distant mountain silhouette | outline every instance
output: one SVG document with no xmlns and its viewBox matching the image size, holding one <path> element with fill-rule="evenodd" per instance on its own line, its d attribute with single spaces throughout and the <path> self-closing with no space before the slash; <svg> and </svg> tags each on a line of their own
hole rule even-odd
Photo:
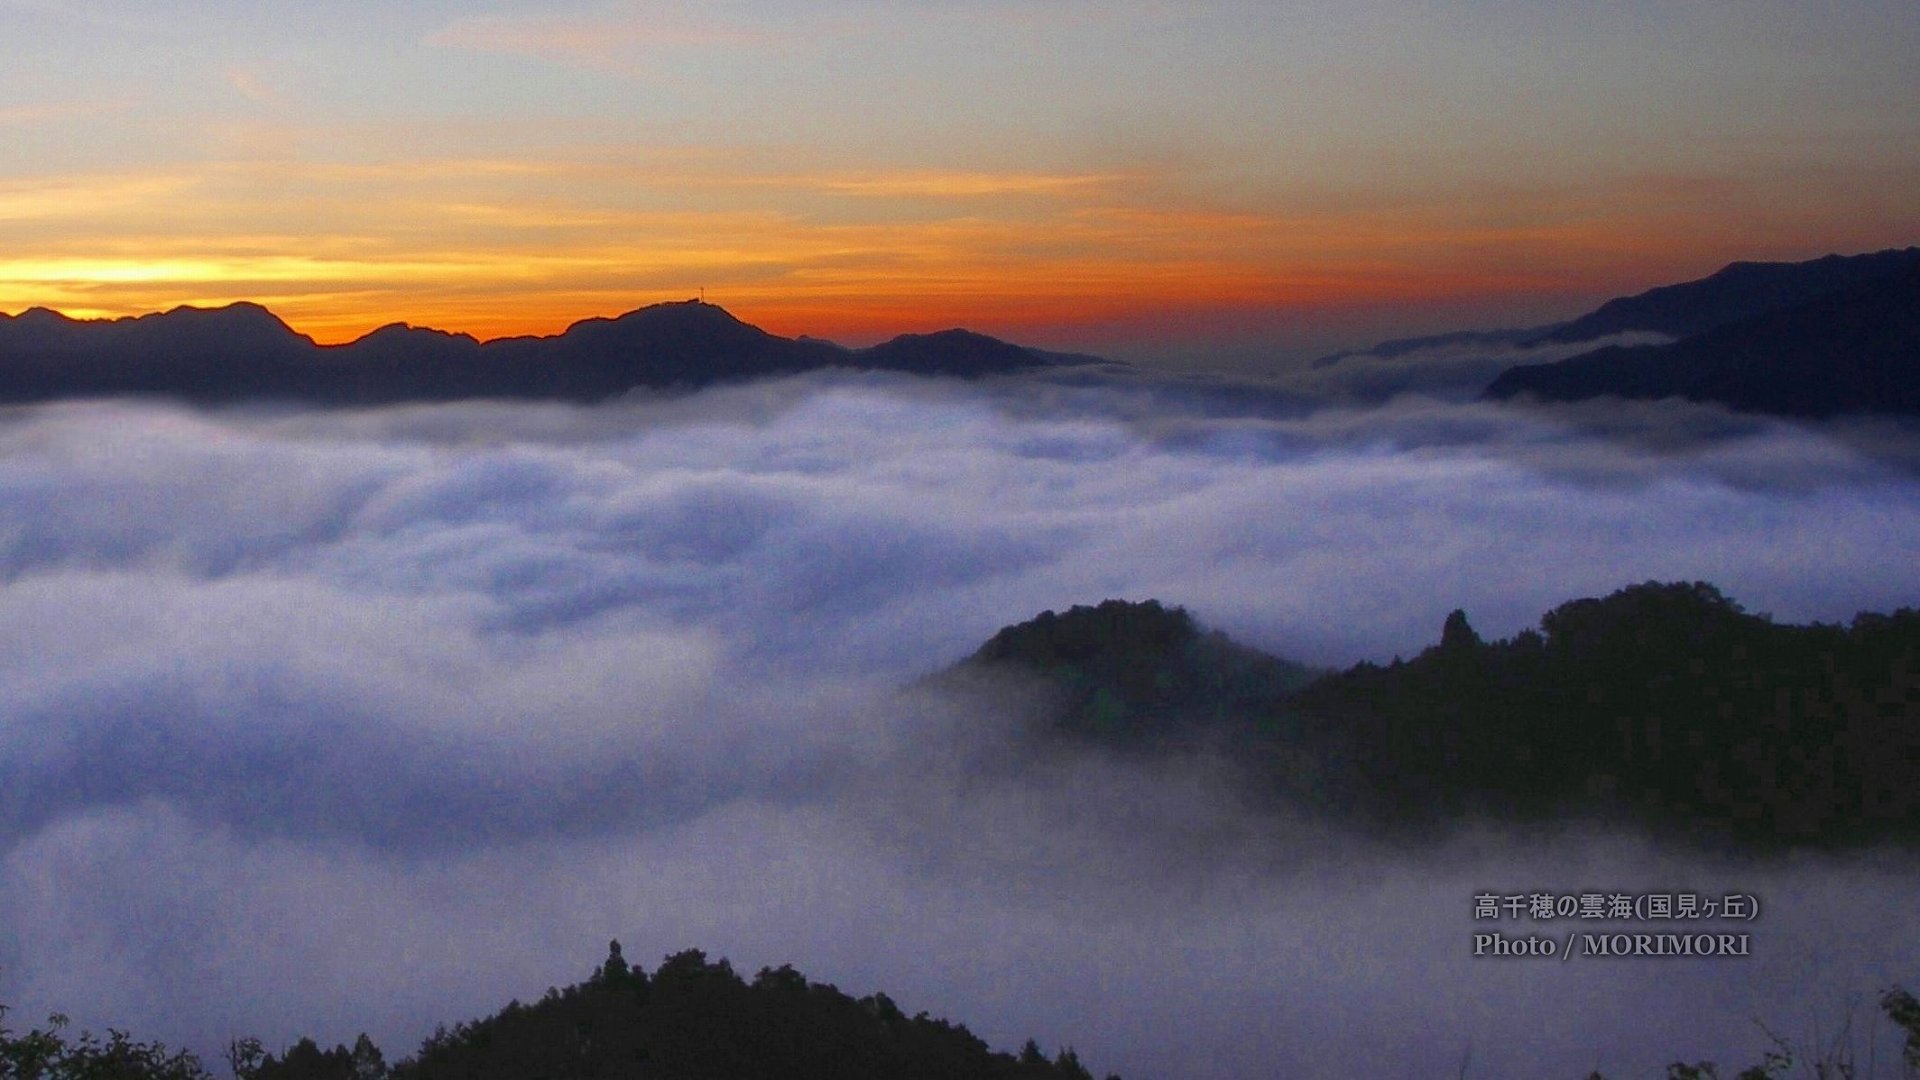
<svg viewBox="0 0 1920 1080">
<path fill-rule="evenodd" d="M 897 370 L 914 370 L 932 374 L 975 376 L 1032 366 L 1035 354 L 1023 348 L 963 329 L 951 329 L 935 333 L 903 335 L 864 351 L 865 358 L 872 366 Z"/>
<path fill-rule="evenodd" d="M 316 346 L 258 304 L 242 303 L 218 309 L 178 308 L 172 312 L 106 321 L 80 321 L 40 308 L 12 317 L 0 316 L 0 400 L 13 401 L 107 394 L 168 394 L 192 398 L 215 396 L 247 397 L 275 391 L 319 360 Z"/>
<path fill-rule="evenodd" d="M 942 678 L 958 680 L 1008 672 L 1056 689 L 1035 730 L 1046 738 L 1135 751 L 1203 744 L 1228 748 L 1251 795 L 1283 801 L 1298 810 L 1390 834 L 1423 836 L 1480 815 L 1522 823 L 1594 816 L 1637 823 L 1651 830 L 1763 849 L 1920 839 L 1920 611 L 1858 616 L 1850 627 L 1780 625 L 1745 611 L 1709 584 L 1645 584 L 1559 606 L 1512 640 L 1485 643 L 1458 610 L 1446 619 L 1439 642 L 1413 659 L 1320 676 L 1197 628 L 1179 608 L 1111 601 L 1005 628 Z"/>
<path fill-rule="evenodd" d="M 1512 368 L 1498 376 L 1485 391 L 1487 399 L 1502 400 L 1524 395 L 1548 401 L 1572 401 L 1604 396 L 1644 399 L 1671 397 L 1721 403 L 1740 410 L 1798 417 L 1823 417 L 1844 414 L 1920 414 L 1920 248 L 1862 258 L 1871 262 L 1819 260 L 1804 267 L 1821 267 L 1821 281 L 1863 273 L 1866 268 L 1892 265 L 1894 269 L 1790 304 L 1722 323 L 1668 345 L 1605 348 L 1553 363 Z M 1796 294 L 1809 286 L 1807 277 L 1787 279 L 1771 273 L 1756 277 L 1771 288 L 1742 292 L 1740 304 L 1717 302 L 1693 316 L 1696 322 L 1758 303 L 1762 296 Z M 1680 308 L 1661 301 L 1672 326 L 1683 320 Z"/>
<path fill-rule="evenodd" d="M 1704 279 L 1657 287 L 1635 295 L 1609 300 L 1593 311 L 1572 320 L 1528 328 L 1461 331 L 1385 341 L 1363 348 L 1345 350 L 1318 358 L 1311 366 L 1326 369 L 1354 356 L 1389 358 L 1439 348 L 1500 348 L 1579 343 L 1625 333 L 1654 333 L 1680 339 L 1751 317 L 1796 306 L 1815 298 L 1920 265 L 1920 247 L 1851 256 L 1831 255 L 1805 262 L 1734 262 Z"/>
<path fill-rule="evenodd" d="M 869 349 L 849 349 L 822 340 L 782 338 L 740 321 L 718 306 L 691 301 L 653 305 L 617 317 L 584 319 L 557 336 L 509 338 L 483 343 L 469 336 L 394 323 L 343 346 L 318 346 L 257 304 L 242 303 L 214 309 L 183 307 L 165 313 L 110 320 L 75 320 L 42 308 L 0 318 L 0 403 L 105 395 L 162 395 L 202 402 L 273 399 L 332 404 L 368 404 L 488 397 L 598 401 L 641 387 L 692 386 L 838 367 L 975 377 L 1080 360 L 1032 350 L 962 330 L 903 336 Z"/>
<path fill-rule="evenodd" d="M 1920 267 L 1920 246 L 1850 256 L 1832 255 L 1797 263 L 1735 262 L 1707 277 L 1614 299 L 1573 320 L 1533 328 L 1466 331 L 1395 340 L 1323 356 L 1311 368 L 1322 372 L 1359 357 L 1375 364 L 1400 360 L 1404 368 L 1358 385 L 1384 399 L 1393 393 L 1435 384 L 1463 392 L 1513 350 L 1550 349 L 1558 361 L 1512 364 L 1478 387 L 1483 399 L 1504 400 L 1525 395 L 1544 400 L 1575 400 L 1605 396 L 1646 399 L 1668 397 L 1717 402 L 1748 411 L 1807 417 L 1860 413 L 1920 413 L 1915 396 L 1920 336 L 1912 332 L 1911 303 L 1904 285 Z M 1679 339 L 1649 344 L 1603 344 L 1603 339 L 1634 341 L 1634 335 Z M 1422 384 L 1421 373 L 1441 382 Z"/>
<path fill-rule="evenodd" d="M 1920 246 L 1852 256 L 1831 255 L 1805 262 L 1735 262 L 1703 279 L 1655 288 L 1633 296 L 1610 300 L 1592 312 L 1543 331 L 1534 341 L 1579 342 L 1631 331 L 1648 331 L 1683 338 L 1764 314 L 1793 308 L 1824 295 L 1920 266 Z"/>
</svg>

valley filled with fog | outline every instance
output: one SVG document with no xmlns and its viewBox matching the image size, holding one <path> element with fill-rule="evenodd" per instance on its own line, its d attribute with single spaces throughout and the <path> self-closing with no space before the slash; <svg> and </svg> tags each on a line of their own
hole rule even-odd
<svg viewBox="0 0 1920 1080">
<path fill-rule="evenodd" d="M 0 996 L 17 1022 L 59 1012 L 216 1053 L 233 1036 L 349 1042 L 364 1029 L 397 1060 L 434 1029 L 583 978 L 615 937 L 638 964 L 699 947 L 747 972 L 773 964 L 964 1023 L 999 1048 L 1072 1045 L 1094 1073 L 1140 1078 L 1394 1075 L 1641 1076 L 1680 1058 L 1750 1065 L 1770 1043 L 1756 1021 L 1795 1041 L 1832 1036 L 1852 1008 L 1862 1041 L 1880 988 L 1920 981 L 1920 945 L 1908 931 L 1920 867 L 1909 850 L 1741 857 L 1586 830 L 1470 826 L 1432 844 L 1385 846 L 1323 819 L 1241 804 L 1205 754 L 1163 759 L 1088 754 L 999 768 L 1022 714 L 902 688 L 965 657 L 1002 626 L 1078 603 L 1156 597 L 1251 646 L 1322 668 L 1415 655 L 1458 607 L 1485 638 L 1511 637 L 1558 603 L 1648 580 L 1705 580 L 1780 622 L 1832 621 L 1920 603 L 1920 436 L 1889 423 L 1792 424 L 1677 403 L 1523 408 L 1409 397 L 1362 405 L 1389 365 L 1347 366 L 1255 388 L 1070 371 L 972 383 L 840 371 L 586 406 L 478 402 L 335 411 L 95 400 L 6 409 L 0 419 L 0 964 Z M 1748 958 L 1473 959 L 1476 893 L 1750 892 L 1764 904 Z"/>
</svg>

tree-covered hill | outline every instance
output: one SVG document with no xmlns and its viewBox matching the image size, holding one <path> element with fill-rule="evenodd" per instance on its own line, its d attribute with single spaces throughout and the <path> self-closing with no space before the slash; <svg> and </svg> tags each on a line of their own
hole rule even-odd
<svg viewBox="0 0 1920 1080">
<path fill-rule="evenodd" d="M 625 964 L 616 941 L 605 964 L 585 983 L 553 991 L 532 1007 L 513 1003 L 493 1016 L 434 1034 L 416 1056 L 390 1068 L 368 1037 L 326 1051 L 304 1038 L 280 1055 L 264 1054 L 257 1039 L 236 1040 L 226 1056 L 234 1080 L 409 1080 L 420 1076 L 530 1080 L 651 1077 L 774 1080 L 817 1078 L 965 1078 L 971 1080 L 1092 1080 L 1071 1049 L 1047 1059 L 1030 1039 L 1017 1056 L 993 1052 L 963 1028 L 919 1015 L 907 1019 L 883 994 L 854 1000 L 830 986 L 809 982 L 789 967 L 764 970 L 749 985 L 723 961 L 710 964 L 698 950 L 672 955 L 651 978 Z M 0 1007 L 0 1080 L 213 1080 L 197 1056 L 113 1031 L 105 1041 L 89 1034 L 67 1037 L 65 1017 L 17 1036 L 7 1029 Z M 1761 1063 L 1727 1075 L 1733 1080 L 1779 1080 L 1787 1075 L 1859 1076 L 1850 1028 L 1836 1039 L 1805 1049 L 1779 1037 Z M 1903 1075 L 1920 1074 L 1920 1000 L 1896 985 L 1880 994 L 1880 1010 L 1901 1041 Z M 1714 1080 L 1723 1074 L 1712 1062 L 1670 1064 L 1667 1080 Z"/>
<path fill-rule="evenodd" d="M 1634 585 L 1604 598 L 1570 601 L 1543 615 L 1539 627 L 1498 643 L 1481 641 L 1461 611 L 1449 616 L 1438 643 L 1407 662 L 1366 664 L 1308 681 L 1303 669 L 1199 630 L 1179 608 L 1112 601 L 1004 629 L 954 672 L 1021 671 L 1059 690 L 1040 727 L 1061 738 L 1135 747 L 1229 740 L 1253 790 L 1321 816 L 1334 815 L 1390 832 L 1427 831 L 1480 814 L 1517 822 L 1595 816 L 1758 847 L 1849 844 L 1891 838 L 1920 840 L 1920 611 L 1858 616 L 1851 625 L 1786 626 L 1746 612 L 1711 585 L 1696 583 Z"/>
<path fill-rule="evenodd" d="M 1639 585 L 1600 599 L 1571 601 L 1542 616 L 1540 628 L 1491 645 L 1480 641 L 1457 615 L 1457 630 L 1410 662 L 1386 668 L 1365 666 L 1320 681 L 1291 700 L 1294 708 L 1340 738 L 1367 789 L 1380 795 L 1389 813 L 1485 813 L 1522 818 L 1591 812 L 1761 845 L 1851 843 L 1893 836 L 1914 838 L 1920 819 L 1920 612 L 1859 616 L 1851 627 L 1779 625 L 1749 613 L 1705 583 Z"/>
<path fill-rule="evenodd" d="M 1031 1039 L 1017 1055 L 994 1051 L 964 1027 L 920 1013 L 909 1017 L 883 993 L 855 999 L 830 985 L 812 982 L 789 966 L 761 970 L 750 982 L 737 974 L 726 960 L 711 961 L 698 949 L 669 956 L 652 975 L 627 963 L 615 941 L 606 961 L 583 983 L 552 991 L 532 1005 L 513 1002 L 491 1016 L 437 1031 L 414 1056 L 388 1069 L 380 1053 L 363 1034 L 355 1047 L 323 1051 L 308 1039 L 279 1055 L 261 1054 L 256 1043 L 238 1045 L 234 1070 L 241 1080 L 587 1080 L 1087 1080 L 1092 1078 L 1070 1048 L 1048 1058 Z"/>
<path fill-rule="evenodd" d="M 968 659 L 942 676 L 948 680 L 989 679 L 1010 674 L 1036 674 L 1055 697 L 1042 716 L 1054 733 L 1102 740 L 1111 745 L 1139 747 L 1185 744 L 1231 728 L 1288 692 L 1308 684 L 1315 671 L 1236 643 L 1220 632 L 1202 630 L 1184 609 L 1149 600 L 1138 604 L 1109 599 L 1094 607 L 1076 606 L 1061 614 L 1049 610 L 1029 621 L 1000 630 Z"/>
<path fill-rule="evenodd" d="M 616 940 L 605 962 L 583 983 L 550 991 L 535 1004 L 512 1002 L 493 1015 L 435 1032 L 415 1055 L 391 1066 L 367 1035 L 327 1051 L 307 1037 L 277 1054 L 266 1052 L 258 1039 L 238 1039 L 228 1047 L 226 1064 L 236 1080 L 1050 1080 L 1093 1080 L 1071 1048 L 1047 1057 L 1031 1039 L 1015 1054 L 994 1051 L 964 1026 L 919 1013 L 908 1017 L 885 993 L 854 998 L 827 984 L 811 982 L 790 966 L 762 970 L 748 982 L 724 960 L 710 961 L 699 949 L 668 956 L 652 975 L 626 962 Z M 65 1017 L 17 1035 L 6 1028 L 0 1007 L 0 1080 L 211 1080 L 212 1075 L 197 1055 L 113 1031 L 108 1039 L 67 1035 Z"/>
</svg>

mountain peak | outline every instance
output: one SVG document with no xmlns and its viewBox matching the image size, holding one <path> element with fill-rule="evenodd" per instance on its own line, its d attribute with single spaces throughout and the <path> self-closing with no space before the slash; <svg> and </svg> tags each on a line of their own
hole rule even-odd
<svg viewBox="0 0 1920 1080">
<path fill-rule="evenodd" d="M 602 326 L 630 326 L 735 327 L 764 332 L 739 319 L 723 307 L 697 299 L 646 304 L 612 317 L 593 317 L 577 321 L 568 328 L 568 332 Z"/>
<path fill-rule="evenodd" d="M 1036 352 L 974 331 L 955 328 L 925 334 L 904 334 L 857 353 L 867 366 L 918 373 L 969 377 L 1006 372 L 1047 365 L 1050 361 Z"/>
<path fill-rule="evenodd" d="M 262 305 L 248 300 L 214 307 L 181 305 L 162 313 L 137 317 L 134 321 L 196 334 L 216 327 L 215 333 L 231 336 L 233 345 L 256 345 L 296 340 L 311 344 L 310 338 L 294 330 L 277 315 Z"/>
<path fill-rule="evenodd" d="M 288 325 L 265 306 L 253 301 L 235 301 L 223 305 L 203 306 L 188 304 L 179 305 L 160 314 L 167 317 L 186 318 L 223 318 L 239 320 L 270 322 L 282 326 Z"/>
<path fill-rule="evenodd" d="M 643 387 L 697 387 L 717 382 L 780 376 L 838 366 L 967 377 L 1045 366 L 1048 357 L 965 330 L 904 337 L 872 349 L 853 350 L 819 340 L 796 340 L 769 333 L 702 299 L 639 307 L 616 317 L 580 320 L 558 335 L 515 337 L 480 343 L 471 336 L 392 322 L 348 343 L 322 348 L 258 303 L 242 302 L 210 308 L 185 305 L 163 312 L 119 319 L 76 321 L 40 308 L 0 320 L 0 402 L 133 393 L 179 396 L 199 400 L 279 399 L 338 404 L 496 397 L 600 401 Z"/>
<path fill-rule="evenodd" d="M 363 335 L 350 344 L 395 342 L 412 339 L 458 342 L 477 345 L 478 341 L 473 335 L 463 332 L 452 332 L 430 327 L 418 326 L 401 321 L 385 324 Z"/>
<path fill-rule="evenodd" d="M 1704 278 L 1656 287 L 1635 295 L 1613 299 L 1589 313 L 1552 329 L 1538 341 L 1578 342 L 1630 331 L 1647 331 L 1685 338 L 1773 311 L 1781 310 L 1920 265 L 1920 246 L 1847 256 L 1833 254 L 1802 262 L 1735 261 Z"/>
<path fill-rule="evenodd" d="M 16 316 L 0 313 L 0 319 L 6 319 L 25 322 L 54 323 L 66 324 L 78 321 L 56 310 L 43 306 L 34 306 L 24 310 Z"/>
<path fill-rule="evenodd" d="M 1748 290 L 1755 295 L 1782 298 L 1778 304 L 1666 345 L 1604 348 L 1551 363 L 1511 368 L 1490 383 L 1483 396 L 1496 400 L 1525 395 L 1548 401 L 1570 401 L 1605 396 L 1645 399 L 1677 397 L 1773 415 L 1815 417 L 1851 414 L 1920 414 L 1920 250 L 1911 250 L 1888 262 L 1894 269 L 1800 299 L 1801 290 L 1767 270 L 1775 291 Z M 1859 273 L 1861 263 L 1835 263 L 1849 275 Z"/>
</svg>

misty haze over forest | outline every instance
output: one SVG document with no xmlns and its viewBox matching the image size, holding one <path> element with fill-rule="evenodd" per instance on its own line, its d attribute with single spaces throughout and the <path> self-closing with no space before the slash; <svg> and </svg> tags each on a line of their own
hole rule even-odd
<svg viewBox="0 0 1920 1080">
<path fill-rule="evenodd" d="M 0 0 L 0 1080 L 1316 1080 L 1439 1076 L 1469 1080 L 1916 1080 L 1920 1063 L 1920 473 L 1920 24 L 1911 1 L 1411 4 L 1396 0 L 716 0 Z"/>
<path fill-rule="evenodd" d="M 351 407 L 93 397 L 9 406 L 0 420 L 0 624 L 11 643 L 0 665 L 0 1000 L 28 1019 L 52 1010 L 212 1053 L 234 1036 L 347 1042 L 364 1030 L 397 1058 L 433 1029 L 579 979 L 610 937 L 641 963 L 694 947 L 748 970 L 791 963 L 812 977 L 962 1021 L 1001 1050 L 1030 1037 L 1127 1078 L 1450 1074 L 1469 1058 L 1473 1075 L 1648 1076 L 1677 1058 L 1751 1064 L 1778 1033 L 1806 1041 L 1920 969 L 1920 945 L 1905 935 L 1920 868 L 1895 844 L 1763 850 L 1665 840 L 1594 822 L 1473 820 L 1398 840 L 1319 809 L 1248 798 L 1219 752 L 1125 753 L 1095 746 L 1029 755 L 1038 702 L 1018 679 L 961 694 L 928 679 L 1035 612 L 1116 598 L 1177 604 L 1236 642 L 1320 670 L 1389 663 L 1432 647 L 1458 608 L 1486 640 L 1520 635 L 1558 604 L 1644 581 L 1706 581 L 1778 623 L 1835 622 L 1916 605 L 1919 577 L 1920 435 L 1896 416 L 1787 420 L 1679 400 L 1500 403 L 1475 399 L 1500 370 L 1673 335 L 1613 325 L 1575 343 L 1516 333 L 1403 342 L 1258 382 L 1229 382 L 1039 356 L 972 380 L 833 366 L 700 388 L 639 389 L 598 403 L 487 399 Z M 1748 959 L 1490 960 L 1470 955 L 1475 895 L 1540 891 L 1753 893 L 1765 906 Z"/>
</svg>

